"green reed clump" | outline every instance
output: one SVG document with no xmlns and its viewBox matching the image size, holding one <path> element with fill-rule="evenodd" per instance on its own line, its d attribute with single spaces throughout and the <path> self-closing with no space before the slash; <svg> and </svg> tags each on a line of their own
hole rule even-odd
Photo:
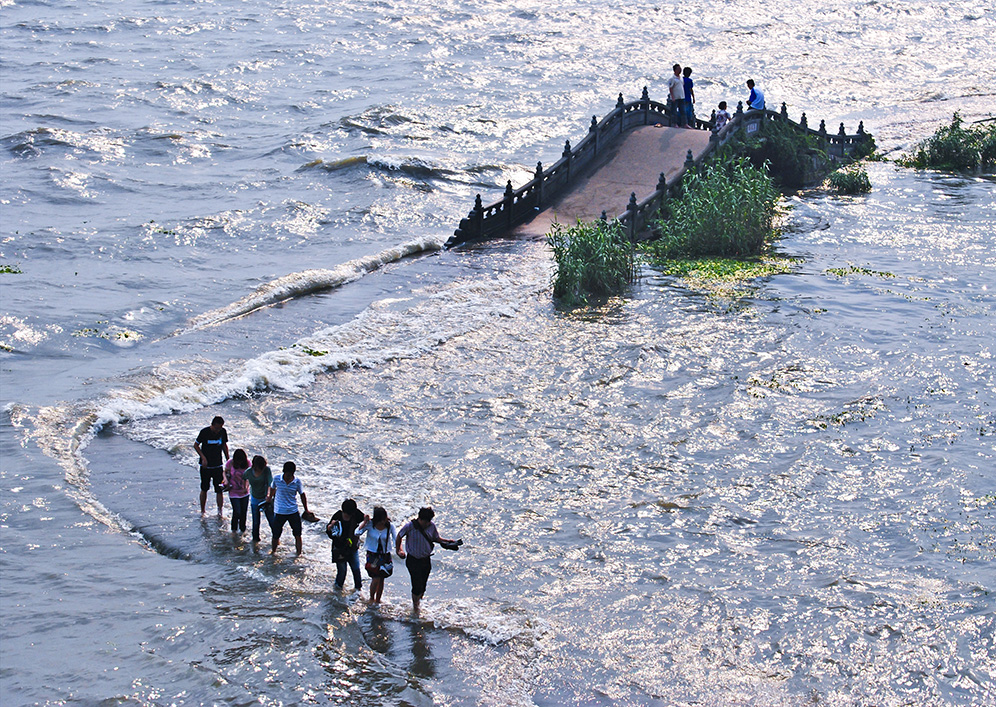
<svg viewBox="0 0 996 707">
<path fill-rule="evenodd" d="M 918 169 L 935 169 L 960 172 L 971 172 L 996 168 L 996 122 L 990 122 L 984 126 L 979 125 L 966 127 L 959 113 L 955 111 L 951 124 L 942 126 L 930 137 L 916 145 L 912 153 L 898 160 L 900 165 Z"/>
<path fill-rule="evenodd" d="M 556 267 L 553 279 L 553 294 L 563 304 L 569 307 L 586 304 L 594 297 L 603 297 L 620 292 L 635 276 L 634 249 L 619 222 L 597 220 L 593 222 L 579 222 L 573 226 L 555 223 L 547 239 L 553 251 Z"/>
<path fill-rule="evenodd" d="M 654 224 L 661 238 L 642 245 L 642 249 L 655 261 L 705 257 L 747 258 L 761 254 L 774 235 L 773 225 L 779 193 L 767 173 L 752 166 L 747 159 L 742 158 L 724 163 L 714 161 L 685 176 L 682 194 L 679 198 L 666 204 L 666 213 Z"/>
<path fill-rule="evenodd" d="M 840 194 L 847 194 L 851 195 L 871 192 L 872 187 L 866 170 L 858 166 L 852 166 L 832 172 L 827 179 L 827 183 L 830 189 Z"/>
</svg>

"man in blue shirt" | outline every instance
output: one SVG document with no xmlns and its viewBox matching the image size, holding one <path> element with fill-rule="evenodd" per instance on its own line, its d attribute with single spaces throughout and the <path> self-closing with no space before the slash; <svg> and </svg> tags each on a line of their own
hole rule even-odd
<svg viewBox="0 0 996 707">
<path fill-rule="evenodd" d="M 274 502 L 274 518 L 272 530 L 272 543 L 271 554 L 275 554 L 283 527 L 285 523 L 290 523 L 295 540 L 297 556 L 302 554 L 302 518 L 297 505 L 297 495 L 300 495 L 306 514 L 308 510 L 308 505 L 302 482 L 295 478 L 296 466 L 294 462 L 290 461 L 284 463 L 282 475 L 273 479 L 268 495 L 268 502 Z"/>
<path fill-rule="evenodd" d="M 747 103 L 748 110 L 765 110 L 765 100 L 764 95 L 761 89 L 755 87 L 755 83 L 752 79 L 748 79 L 746 84 L 750 91 Z"/>
</svg>

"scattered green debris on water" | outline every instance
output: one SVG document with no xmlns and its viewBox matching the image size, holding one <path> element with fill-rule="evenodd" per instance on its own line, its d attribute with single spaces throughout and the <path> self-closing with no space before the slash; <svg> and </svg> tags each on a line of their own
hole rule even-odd
<svg viewBox="0 0 996 707">
<path fill-rule="evenodd" d="M 747 377 L 745 381 L 747 391 L 752 397 L 761 398 L 767 397 L 767 391 L 792 394 L 816 390 L 820 383 L 815 371 L 808 366 L 793 364 L 771 371 L 768 375 L 755 373 Z"/>
<path fill-rule="evenodd" d="M 79 338 L 97 338 L 119 343 L 126 343 L 135 342 L 144 338 L 142 334 L 134 330 L 111 327 L 103 329 L 99 329 L 95 327 L 83 327 L 72 332 L 71 336 Z M 97 321 L 96 325 L 107 325 L 108 321 Z"/>
<path fill-rule="evenodd" d="M 990 118 L 967 127 L 959 112 L 954 112 L 951 124 L 942 126 L 930 137 L 917 144 L 911 153 L 897 160 L 898 164 L 906 167 L 918 169 L 936 169 L 945 171 L 962 172 L 991 171 L 996 168 L 996 118 Z"/>
<path fill-rule="evenodd" d="M 310 356 L 317 357 L 326 356 L 328 353 L 328 351 L 319 350 L 306 347 L 301 348 L 304 353 Z"/>
<path fill-rule="evenodd" d="M 830 415 L 819 415 L 809 420 L 810 424 L 819 429 L 827 429 L 831 427 L 842 427 L 851 423 L 864 421 L 871 418 L 879 411 L 886 409 L 884 401 L 876 396 L 867 396 L 844 405 L 842 412 Z"/>
<path fill-rule="evenodd" d="M 835 275 L 842 278 L 852 275 L 862 275 L 875 276 L 883 278 L 896 278 L 895 274 L 885 271 L 878 271 L 859 266 L 849 265 L 848 267 L 842 268 L 828 268 L 825 273 Z"/>
<path fill-rule="evenodd" d="M 152 233 L 156 233 L 164 235 L 169 235 L 173 236 L 177 235 L 177 231 L 173 229 L 168 228 L 158 225 L 154 220 L 150 220 L 147 225 L 149 225 Z"/>
<path fill-rule="evenodd" d="M 858 165 L 853 165 L 837 170 L 829 175 L 826 181 L 829 189 L 839 194 L 854 195 L 868 193 L 873 189 L 866 170 Z"/>
<path fill-rule="evenodd" d="M 629 283 L 635 279 L 635 250 L 618 221 L 607 221 L 597 220 L 593 222 L 579 222 L 571 227 L 555 222 L 546 239 L 552 249 L 556 266 L 553 278 L 553 295 L 562 305 L 571 308 L 587 304 L 594 298 L 603 298 L 620 292 Z"/>
<path fill-rule="evenodd" d="M 23 274 L 23 272 L 18 265 L 1 264 L 0 267 L 0 274 Z"/>
</svg>

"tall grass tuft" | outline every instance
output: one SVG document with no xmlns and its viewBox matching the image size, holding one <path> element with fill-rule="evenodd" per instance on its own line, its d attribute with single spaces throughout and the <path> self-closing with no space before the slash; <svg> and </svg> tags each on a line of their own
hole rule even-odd
<svg viewBox="0 0 996 707">
<path fill-rule="evenodd" d="M 774 234 L 773 225 L 777 203 L 780 195 L 767 173 L 752 166 L 746 158 L 740 158 L 727 163 L 711 162 L 685 177 L 682 196 L 666 204 L 666 213 L 655 224 L 661 238 L 640 246 L 652 259 L 658 261 L 687 258 L 710 257 L 746 258 L 762 253 Z"/>
<path fill-rule="evenodd" d="M 872 186 L 866 170 L 857 166 L 850 167 L 838 170 L 829 175 L 827 179 L 827 183 L 830 189 L 836 193 L 853 195 L 871 192 Z"/>
<path fill-rule="evenodd" d="M 941 126 L 933 135 L 916 145 L 912 153 L 898 160 L 900 165 L 920 169 L 935 169 L 959 172 L 969 172 L 996 168 L 996 122 L 991 122 L 986 126 L 965 127 L 960 114 L 955 112 L 950 125 Z"/>
<path fill-rule="evenodd" d="M 587 304 L 592 297 L 603 297 L 620 292 L 635 276 L 634 249 L 618 220 L 609 222 L 598 220 L 593 222 L 578 222 L 574 227 L 555 223 L 547 239 L 553 251 L 556 267 L 553 282 L 553 294 L 564 306 L 571 307 Z"/>
</svg>

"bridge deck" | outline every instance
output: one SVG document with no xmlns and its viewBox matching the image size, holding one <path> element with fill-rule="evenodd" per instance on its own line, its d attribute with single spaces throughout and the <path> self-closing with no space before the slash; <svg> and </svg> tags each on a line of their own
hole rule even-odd
<svg viewBox="0 0 996 707">
<path fill-rule="evenodd" d="M 603 210 L 612 218 L 625 210 L 631 194 L 635 193 L 638 201 L 645 199 L 656 190 L 661 171 L 669 179 L 683 167 L 689 148 L 696 158 L 708 147 L 710 134 L 707 130 L 646 126 L 627 131 L 613 148 L 606 151 L 569 190 L 531 220 L 513 229 L 512 235 L 541 237 L 546 235 L 554 222 L 571 225 L 580 220 L 590 221 L 599 218 Z"/>
</svg>

